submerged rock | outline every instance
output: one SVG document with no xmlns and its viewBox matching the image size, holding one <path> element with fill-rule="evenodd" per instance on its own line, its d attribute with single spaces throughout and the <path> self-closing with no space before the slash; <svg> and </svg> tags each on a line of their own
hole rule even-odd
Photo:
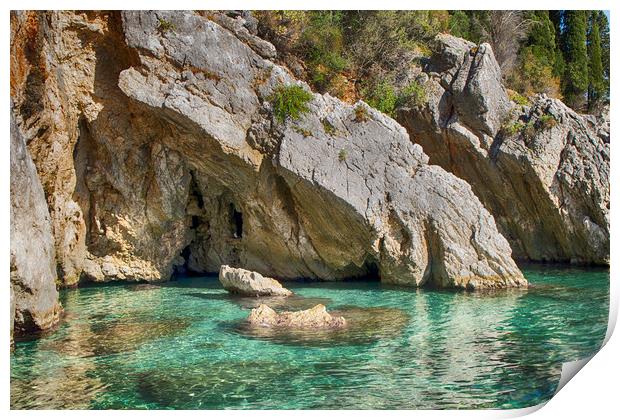
<svg viewBox="0 0 620 420">
<path fill-rule="evenodd" d="M 372 343 L 378 340 L 398 337 L 407 325 L 410 319 L 409 315 L 401 309 L 388 307 L 370 307 L 344 306 L 331 310 L 331 317 L 343 317 L 346 321 L 346 328 L 300 328 L 294 329 L 288 328 L 258 327 L 250 324 L 245 320 L 236 327 L 235 331 L 245 336 L 274 342 L 285 345 L 298 345 L 328 347 L 344 345 Z"/>
<path fill-rule="evenodd" d="M 313 307 L 313 308 L 301 311 L 289 312 L 282 312 L 278 313 L 262 303 L 259 307 L 252 310 L 247 320 L 250 325 L 257 327 L 261 327 L 293 329 L 337 329 L 345 327 L 347 324 L 345 318 L 339 316 L 335 317 L 329 314 L 324 305 L 320 304 Z"/>
<path fill-rule="evenodd" d="M 500 230 L 511 244 L 514 258 L 541 261 L 564 261 L 609 264 L 609 136 L 608 123 L 604 116 L 597 118 L 576 113 L 558 100 L 538 95 L 530 106 L 518 106 L 510 101 L 502 84 L 498 65 L 488 44 L 479 46 L 443 33 L 437 37 L 437 49 L 426 70 L 439 76 L 429 78 L 424 87 L 428 100 L 424 106 L 399 111 L 398 119 L 407 129 L 413 142 L 421 145 L 430 158 L 430 163 L 438 165 L 468 182 L 485 207 L 494 217 Z"/>
<path fill-rule="evenodd" d="M 267 277 L 265 277 L 258 273 L 243 269 L 230 267 L 226 265 L 220 267 L 219 280 L 225 289 L 233 293 L 248 296 L 289 296 L 293 294 L 291 291 L 283 287 L 277 280 Z"/>
<path fill-rule="evenodd" d="M 56 264 L 50 217 L 42 186 L 20 130 L 16 122 L 12 108 L 10 124 L 10 244 L 11 337 L 36 333 L 52 328 L 58 323 L 62 308 L 58 300 L 58 293 L 56 289 Z"/>
<path fill-rule="evenodd" d="M 428 155 L 411 142 L 405 130 L 393 120 L 361 102 L 351 106 L 328 95 L 313 94 L 303 117 L 282 122 L 274 118 L 272 95 L 282 84 L 308 87 L 272 61 L 273 49 L 242 24 L 223 17 L 210 19 L 190 11 L 129 11 L 117 13 L 32 12 L 29 22 L 37 23 L 41 41 L 34 46 L 35 56 L 45 60 L 66 57 L 49 72 L 36 73 L 39 67 L 15 60 L 11 85 L 29 128 L 29 147 L 36 151 L 35 162 L 45 177 L 46 194 L 56 203 L 52 217 L 63 282 L 74 282 L 76 272 L 89 280 L 167 280 L 176 267 L 197 272 L 215 272 L 223 264 L 242 266 L 272 277 L 335 280 L 377 273 L 385 283 L 461 288 L 489 288 L 519 286 L 528 284 L 512 259 L 510 246 L 467 183 L 438 167 L 428 165 Z M 12 29 L 15 39 L 27 38 L 23 28 L 12 14 Z M 26 75 L 18 73 L 29 68 L 41 83 L 25 88 Z M 355 117 L 359 107 L 368 116 L 362 121 Z M 495 127 L 492 118 L 485 126 Z"/>
</svg>

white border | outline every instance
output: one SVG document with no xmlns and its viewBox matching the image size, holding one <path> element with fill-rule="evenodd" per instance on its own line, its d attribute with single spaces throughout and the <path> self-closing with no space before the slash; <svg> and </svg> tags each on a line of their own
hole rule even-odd
<svg viewBox="0 0 620 420">
<path fill-rule="evenodd" d="M 318 416 L 343 419 L 350 418 L 362 419 L 381 415 L 396 418 L 472 418 L 509 418 L 535 412 L 531 417 L 537 419 L 577 419 L 582 420 L 586 417 L 600 419 L 612 418 L 618 416 L 618 386 L 620 339 L 611 335 L 617 319 L 619 291 L 616 266 L 611 264 L 611 281 L 610 321 L 605 346 L 580 373 L 540 410 L 536 407 L 520 410 L 454 411 L 298 411 L 294 413 L 283 411 L 184 411 L 180 414 L 193 418 L 248 418 L 286 418 L 313 419 Z M 378 1 L 360 0 L 356 1 L 314 0 L 309 2 L 275 0 L 271 1 L 225 1 L 175 0 L 93 1 L 89 0 L 45 1 L 24 0 L 10 4 L 3 3 L 5 25 L 0 25 L 3 52 L 1 56 L 4 80 L 1 86 L 4 110 L 0 118 L 3 132 L 6 137 L 9 132 L 9 9 L 16 9 L 256 9 L 482 9 L 587 9 L 610 10 L 612 72 L 613 70 L 611 96 L 615 98 L 620 94 L 617 87 L 618 47 L 619 38 L 616 30 L 616 1 L 584 1 L 568 0 L 540 1 L 528 0 L 499 2 L 474 0 L 466 2 L 453 0 L 435 0 L 431 2 L 386 0 Z M 1 358 L 4 370 L 0 408 L 14 418 L 37 418 L 56 419 L 81 418 L 86 415 L 93 418 L 107 418 L 112 414 L 121 418 L 166 418 L 178 412 L 154 411 L 92 411 L 86 413 L 79 411 L 9 411 L 10 368 L 9 361 L 9 313 L 8 306 L 9 284 L 9 141 L 5 137 L 4 152 L 0 154 L 1 185 L 0 214 L 4 235 L 0 235 L 4 280 L 0 281 L 0 294 L 2 298 L 1 317 L 6 328 L 0 328 L 3 339 Z M 616 170 L 614 140 L 612 140 L 612 159 L 610 183 L 617 184 L 620 170 Z M 612 134 L 616 131 L 614 122 L 618 116 L 617 106 L 611 105 Z M 618 253 L 618 244 L 611 241 L 611 261 Z M 611 214 L 617 213 L 615 195 L 612 188 L 612 199 Z M 616 225 L 611 223 L 611 238 L 618 237 Z M 614 214 L 610 219 L 618 220 Z"/>
</svg>

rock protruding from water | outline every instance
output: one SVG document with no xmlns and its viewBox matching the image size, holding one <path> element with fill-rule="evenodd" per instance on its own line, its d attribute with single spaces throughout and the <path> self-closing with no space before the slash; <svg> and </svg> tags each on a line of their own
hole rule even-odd
<svg viewBox="0 0 620 420">
<path fill-rule="evenodd" d="M 259 273 L 239 268 L 233 268 L 226 265 L 222 265 L 219 274 L 219 280 L 225 289 L 233 293 L 248 296 L 290 296 L 294 293 L 285 288 L 275 279 L 263 276 Z"/>
<path fill-rule="evenodd" d="M 439 165 L 470 184 L 475 194 L 494 217 L 500 231 L 509 241 L 513 251 L 513 257 L 529 260 L 608 264 L 609 260 L 609 126 L 604 115 L 598 118 L 577 113 L 558 100 L 539 95 L 523 106 L 511 103 L 502 84 L 498 65 L 489 46 L 485 44 L 478 47 L 466 41 L 444 34 L 437 37 L 437 50 L 426 69 L 430 77 L 424 86 L 428 102 L 422 106 L 399 111 L 398 119 L 407 129 L 413 142 L 421 145 L 433 164 Z"/>
<path fill-rule="evenodd" d="M 11 330 L 16 335 L 24 335 L 39 332 L 53 327 L 58 321 L 62 309 L 59 303 L 55 282 L 56 264 L 50 216 L 42 186 L 22 134 L 17 125 L 13 113 L 11 113 L 10 132 L 10 204 L 10 260 L 11 302 L 13 324 Z"/>
<path fill-rule="evenodd" d="M 345 318 L 340 316 L 333 316 L 328 313 L 324 305 L 319 304 L 307 310 L 290 312 L 284 312 L 278 313 L 267 305 L 261 304 L 259 307 L 252 310 L 247 320 L 250 325 L 260 327 L 274 327 L 292 329 L 337 329 L 346 327 L 347 324 Z"/>
</svg>

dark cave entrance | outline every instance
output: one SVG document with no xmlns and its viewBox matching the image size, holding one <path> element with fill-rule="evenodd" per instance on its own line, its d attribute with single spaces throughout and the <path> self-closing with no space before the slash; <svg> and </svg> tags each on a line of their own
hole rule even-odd
<svg viewBox="0 0 620 420">
<path fill-rule="evenodd" d="M 243 217 L 241 212 L 237 211 L 233 203 L 231 203 L 229 211 L 231 231 L 232 238 L 238 239 L 242 238 L 243 232 Z"/>
<path fill-rule="evenodd" d="M 179 255 L 183 260 L 183 264 L 175 264 L 172 278 L 174 278 L 179 275 L 184 276 L 191 276 L 202 275 L 206 273 L 201 267 L 199 262 L 202 249 L 200 245 L 208 231 L 208 223 L 205 212 L 205 201 L 201 191 L 197 183 L 194 172 L 190 171 L 191 180 L 190 178 L 189 192 L 186 207 L 186 213 L 189 218 L 189 232 L 192 239 L 181 251 Z M 197 256 L 193 255 L 196 251 L 200 252 Z"/>
<path fill-rule="evenodd" d="M 377 262 L 373 259 L 367 259 L 364 264 L 364 269 L 365 273 L 364 278 L 370 280 L 374 280 L 381 281 L 379 268 Z"/>
</svg>

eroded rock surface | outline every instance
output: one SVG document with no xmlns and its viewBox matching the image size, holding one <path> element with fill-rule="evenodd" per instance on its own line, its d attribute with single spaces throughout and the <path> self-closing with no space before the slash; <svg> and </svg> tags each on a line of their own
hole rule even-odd
<svg viewBox="0 0 620 420">
<path fill-rule="evenodd" d="M 338 316 L 334 317 L 328 313 L 324 305 L 319 304 L 307 310 L 291 312 L 282 312 L 278 313 L 266 305 L 262 304 L 257 308 L 253 309 L 248 317 L 247 321 L 251 326 L 260 327 L 271 327 L 290 329 L 337 329 L 346 327 L 347 324 L 345 318 Z"/>
<path fill-rule="evenodd" d="M 238 268 L 232 268 L 224 264 L 220 269 L 219 276 L 219 280 L 225 289 L 233 293 L 248 296 L 288 296 L 293 295 L 291 291 L 283 287 L 277 280 L 267 277 L 265 277 L 258 273 Z"/>
<path fill-rule="evenodd" d="M 23 137 L 18 127 L 13 114 L 11 114 L 10 131 L 10 219 L 10 243 L 11 337 L 44 331 L 54 326 L 58 321 L 62 309 L 58 301 L 58 293 L 56 289 L 55 256 L 50 217 L 43 190 Z"/>
<path fill-rule="evenodd" d="M 391 283 L 466 288 L 518 286 L 527 284 L 511 257 L 510 247 L 467 183 L 436 166 L 431 166 L 420 146 L 412 144 L 405 130 L 389 117 L 368 108 L 368 121 L 356 121 L 355 108 L 327 95 L 313 95 L 308 113 L 297 121 L 278 122 L 274 118 L 269 97 L 278 85 L 301 84 L 285 69 L 272 63 L 273 49 L 252 34 L 243 18 L 207 17 L 191 12 L 129 12 L 115 13 L 43 12 L 12 16 L 12 31 L 33 42 L 28 56 L 16 54 L 12 69 L 12 94 L 19 103 L 38 171 L 44 175 L 44 188 L 50 205 L 62 279 L 69 284 L 79 277 L 89 281 L 128 280 L 166 280 L 175 271 L 216 272 L 223 263 L 280 278 L 309 278 L 330 280 L 374 274 Z M 495 129 L 493 118 L 480 129 Z M 25 83 L 28 77 L 39 80 L 38 86 Z"/>
<path fill-rule="evenodd" d="M 531 106 L 519 106 L 510 102 L 499 75 L 499 68 L 488 45 L 477 46 L 446 34 L 437 37 L 438 47 L 427 68 L 430 76 L 424 86 L 428 99 L 425 106 L 400 111 L 398 119 L 407 129 L 413 141 L 421 145 L 430 158 L 430 163 L 439 165 L 471 184 L 476 195 L 495 218 L 500 230 L 511 244 L 514 258 L 540 261 L 564 261 L 609 264 L 609 124 L 604 115 L 598 118 L 577 114 L 560 101 L 541 96 L 536 97 Z"/>
</svg>

